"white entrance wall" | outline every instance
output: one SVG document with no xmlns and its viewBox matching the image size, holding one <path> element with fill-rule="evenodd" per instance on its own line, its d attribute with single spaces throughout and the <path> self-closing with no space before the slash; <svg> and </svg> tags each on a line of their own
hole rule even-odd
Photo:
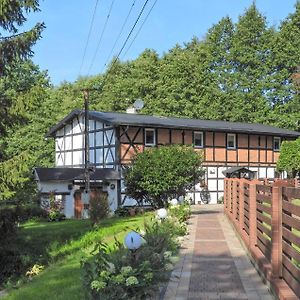
<svg viewBox="0 0 300 300">
<path fill-rule="evenodd" d="M 49 195 L 46 194 L 54 193 L 57 195 L 63 194 L 65 199 L 64 208 L 64 213 L 67 218 L 74 218 L 74 193 L 78 187 L 73 185 L 71 190 L 68 189 L 71 183 L 67 181 L 61 181 L 57 182 L 52 180 L 51 182 L 38 182 L 38 191 L 42 194 L 41 199 L 41 206 L 44 207 L 49 203 Z M 108 182 L 108 185 L 103 186 L 103 191 L 106 191 L 108 194 L 108 200 L 110 211 L 113 212 L 117 209 L 118 205 L 118 199 L 117 180 L 112 180 Z"/>
</svg>

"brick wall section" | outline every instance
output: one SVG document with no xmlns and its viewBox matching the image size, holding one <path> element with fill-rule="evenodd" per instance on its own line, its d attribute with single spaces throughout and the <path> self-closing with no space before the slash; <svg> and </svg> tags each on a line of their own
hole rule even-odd
<svg viewBox="0 0 300 300">
<path fill-rule="evenodd" d="M 271 180 L 258 180 L 248 181 L 244 179 L 232 179 L 226 178 L 224 184 L 224 211 L 243 241 L 251 259 L 262 275 L 268 282 L 274 294 L 281 300 L 293 300 L 300 299 L 300 250 L 300 239 L 299 235 L 296 231 L 300 232 L 300 206 L 294 203 L 294 199 L 300 199 L 300 189 L 297 180 Z M 247 232 L 246 228 L 247 218 L 249 219 L 249 231 Z M 239 208 L 237 213 L 237 204 Z M 245 189 L 246 186 L 250 188 Z"/>
</svg>

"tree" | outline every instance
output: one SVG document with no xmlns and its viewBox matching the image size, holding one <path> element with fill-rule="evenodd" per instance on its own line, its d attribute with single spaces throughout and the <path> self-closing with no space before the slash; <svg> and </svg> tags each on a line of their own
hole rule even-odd
<svg viewBox="0 0 300 300">
<path fill-rule="evenodd" d="M 164 146 L 157 148 L 153 148 L 137 154 L 133 159 L 131 164 L 125 170 L 124 177 L 127 195 L 135 199 L 140 203 L 145 200 L 150 202 L 154 207 L 163 207 L 169 198 L 185 194 L 186 190 L 190 189 L 195 183 L 202 176 L 204 172 L 201 166 L 203 158 L 201 153 L 194 151 L 192 147 L 188 146 L 172 145 L 174 146 Z"/>
<path fill-rule="evenodd" d="M 25 13 L 34 12 L 39 10 L 38 0 L 23 1 L 13 0 L 1 0 L 0 21 L 0 27 L 11 35 L 5 36 L 0 31 L 0 76 L 4 74 L 7 67 L 16 59 L 26 59 L 33 54 L 31 49 L 37 40 L 41 37 L 41 33 L 45 26 L 43 23 L 37 23 L 31 30 L 20 33 L 17 27 L 21 27 L 27 20 Z"/>
<path fill-rule="evenodd" d="M 300 138 L 296 139 L 298 140 L 292 141 L 284 141 L 281 146 L 279 159 L 277 162 L 277 170 L 281 172 L 286 171 L 288 175 L 290 178 L 294 178 L 300 171 Z"/>
</svg>

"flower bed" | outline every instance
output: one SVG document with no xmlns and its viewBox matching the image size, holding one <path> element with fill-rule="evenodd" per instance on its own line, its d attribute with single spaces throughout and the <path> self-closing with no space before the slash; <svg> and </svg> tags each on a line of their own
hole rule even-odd
<svg viewBox="0 0 300 300">
<path fill-rule="evenodd" d="M 178 260 L 177 256 L 179 245 L 177 240 L 178 236 L 186 234 L 186 221 L 190 213 L 189 205 L 183 205 L 173 206 L 169 208 L 169 215 L 165 220 L 154 219 L 149 223 L 145 225 L 145 232 L 141 233 L 142 239 L 142 244 L 137 250 L 129 250 L 121 243 L 117 241 L 113 249 L 109 249 L 105 243 L 98 243 L 95 249 L 93 258 L 82 261 L 84 291 L 87 293 L 86 297 L 90 299 L 142 299 L 148 296 L 155 294 L 162 282 L 168 281 L 170 272 L 175 264 Z"/>
</svg>

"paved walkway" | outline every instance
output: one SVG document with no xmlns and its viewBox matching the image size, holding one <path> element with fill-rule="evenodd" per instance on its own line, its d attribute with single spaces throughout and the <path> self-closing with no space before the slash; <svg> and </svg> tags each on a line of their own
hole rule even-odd
<svg viewBox="0 0 300 300">
<path fill-rule="evenodd" d="M 164 297 L 165 300 L 227 299 L 272 300 L 273 298 L 250 262 L 245 251 L 223 212 L 222 205 L 202 205 L 193 207 L 193 213 L 189 223 L 189 234 L 183 244 L 180 261 L 176 266 L 173 272 Z"/>
</svg>

